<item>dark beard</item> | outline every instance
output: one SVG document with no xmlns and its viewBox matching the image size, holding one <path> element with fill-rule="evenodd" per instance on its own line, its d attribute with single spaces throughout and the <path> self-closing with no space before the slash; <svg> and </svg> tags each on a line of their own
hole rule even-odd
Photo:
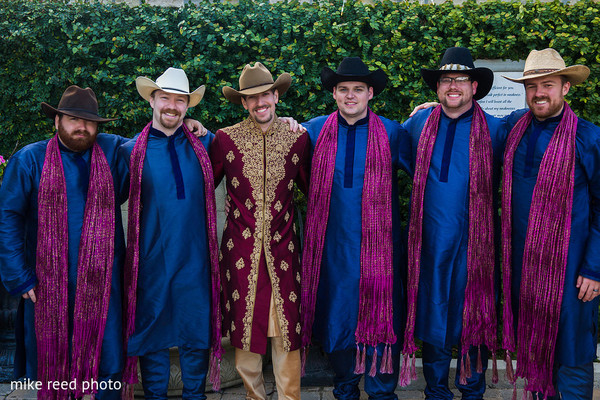
<svg viewBox="0 0 600 400">
<path fill-rule="evenodd" d="M 77 152 L 81 152 L 87 150 L 92 147 L 96 139 L 96 134 L 92 135 L 89 131 L 85 130 L 79 130 L 72 133 L 84 133 L 85 136 L 81 138 L 76 138 L 70 135 L 64 130 L 63 126 L 59 122 L 58 131 L 58 135 L 60 140 L 64 146 L 73 151 Z"/>
</svg>

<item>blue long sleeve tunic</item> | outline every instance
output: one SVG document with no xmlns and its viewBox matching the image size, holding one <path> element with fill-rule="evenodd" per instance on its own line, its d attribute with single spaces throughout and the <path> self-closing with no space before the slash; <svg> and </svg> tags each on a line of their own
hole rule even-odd
<svg viewBox="0 0 600 400">
<path fill-rule="evenodd" d="M 473 109 L 455 119 L 451 119 L 442 112 L 437 136 L 433 151 L 424 195 L 423 214 L 423 237 L 415 332 L 417 337 L 428 343 L 441 347 L 460 343 L 462 328 L 464 297 L 467 280 L 467 254 L 469 227 L 469 143 Z M 485 114 L 492 141 L 495 181 L 494 187 L 497 188 L 501 160 L 506 134 L 505 122 L 489 115 Z M 413 177 L 418 142 L 425 124 L 434 108 L 430 108 L 419 112 L 403 124 L 411 137 L 410 174 Z"/>
<path fill-rule="evenodd" d="M 600 128 L 580 118 L 577 124 L 575 178 L 570 239 L 556 349 L 556 360 L 565 365 L 574 366 L 593 361 L 596 356 L 596 343 L 598 332 L 598 310 L 600 298 L 596 297 L 593 301 L 583 302 L 577 298 L 579 290 L 575 286 L 579 275 L 600 282 Z M 561 115 L 542 122 L 532 121 L 517 148 L 514 159 L 513 178 L 513 231 L 512 235 L 513 253 L 513 273 L 512 300 L 516 319 L 518 315 L 519 298 L 524 246 L 533 191 L 537 178 L 540 164 L 551 138 L 561 119 Z M 513 126 L 527 110 L 522 110 L 512 114 L 509 118 L 509 123 Z"/>
<path fill-rule="evenodd" d="M 358 319 L 359 300 L 360 264 L 362 191 L 363 187 L 368 133 L 368 118 L 359 121 L 351 127 L 339 116 L 338 140 L 329 214 L 323 252 L 317 296 L 313 335 L 327 353 L 356 347 L 355 335 Z M 393 295 L 394 329 L 397 336 L 396 350 L 403 340 L 404 296 L 402 285 L 402 277 L 405 273 L 405 249 L 402 243 L 399 212 L 398 189 L 396 178 L 400 164 L 406 157 L 400 156 L 400 152 L 409 150 L 406 132 L 395 122 L 381 117 L 389 138 L 393 164 L 392 201 L 394 291 Z M 308 130 L 312 151 L 327 117 L 322 115 L 304 124 Z"/>
<path fill-rule="evenodd" d="M 211 282 L 205 207 L 204 178 L 197 156 L 181 128 L 168 138 L 162 132 L 152 128 L 148 140 L 142 176 L 141 195 L 142 208 L 140 222 L 140 261 L 139 265 L 135 330 L 129 341 L 128 355 L 142 355 L 175 346 L 186 346 L 197 349 L 208 349 L 210 345 L 210 324 Z M 138 137 L 121 147 L 121 152 L 129 165 L 131 153 Z M 207 151 L 214 135 L 210 133 L 200 139 Z"/>
<path fill-rule="evenodd" d="M 48 139 L 26 146 L 10 158 L 0 189 L 0 273 L 3 283 L 11 295 L 20 296 L 34 287 L 42 277 L 36 276 L 35 262 L 36 258 L 38 218 L 38 192 Z M 128 140 L 119 136 L 100 133 L 97 137 L 97 142 L 104 152 L 111 170 L 116 195 L 115 214 L 115 249 L 110 300 L 100 359 L 100 376 L 120 372 L 123 366 L 122 357 L 121 303 L 122 273 L 125 247 L 120 206 L 127 196 L 126 166 L 117 155 L 117 148 Z M 60 150 L 66 179 L 68 226 L 68 264 L 69 330 L 71 335 L 77 275 L 77 266 L 81 233 L 88 187 L 91 155 L 91 149 L 80 153 L 73 152 L 60 145 Z M 24 304 L 24 337 L 25 351 L 25 360 L 15 360 L 15 365 L 26 364 L 25 378 L 37 379 L 37 352 L 34 321 L 34 305 L 28 299 Z"/>
</svg>

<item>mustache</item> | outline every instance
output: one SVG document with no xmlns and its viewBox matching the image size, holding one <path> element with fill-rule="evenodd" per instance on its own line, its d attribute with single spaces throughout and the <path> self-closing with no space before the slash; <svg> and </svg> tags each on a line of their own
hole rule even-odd
<svg viewBox="0 0 600 400">
<path fill-rule="evenodd" d="M 161 112 L 163 114 L 167 113 L 172 114 L 179 116 L 181 113 L 179 111 L 172 109 L 166 109 Z"/>
<path fill-rule="evenodd" d="M 88 131 L 84 129 L 82 130 L 77 130 L 72 133 L 76 134 L 80 134 L 88 136 L 91 136 L 91 133 Z"/>
<path fill-rule="evenodd" d="M 541 96 L 543 97 L 535 97 L 531 100 L 534 102 L 539 101 L 544 101 L 542 100 L 549 101 L 549 97 L 545 96 Z"/>
</svg>

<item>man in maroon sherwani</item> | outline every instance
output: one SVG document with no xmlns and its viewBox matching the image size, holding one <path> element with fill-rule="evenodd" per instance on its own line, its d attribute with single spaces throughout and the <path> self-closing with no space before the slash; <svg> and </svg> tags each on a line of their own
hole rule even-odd
<svg viewBox="0 0 600 400">
<path fill-rule="evenodd" d="M 275 110 L 279 98 L 291 85 L 291 76 L 284 72 L 275 82 L 270 72 L 258 61 L 254 66 L 246 65 L 239 79 L 239 90 L 224 86 L 223 93 L 231 103 L 242 104 L 250 116 L 240 123 L 218 131 L 209 150 L 217 185 L 225 175 L 227 183 L 227 199 L 230 204 L 221 245 L 220 262 L 223 297 L 222 305 L 224 317 L 223 330 L 229 333 L 232 345 L 236 348 L 236 368 L 244 382 L 248 399 L 266 399 L 262 369 L 262 354 L 266 354 L 267 338 L 271 338 L 272 360 L 279 399 L 300 399 L 300 283 L 299 242 L 294 223 L 293 193 L 295 181 L 301 190 L 306 191 L 310 157 L 308 135 L 304 132 L 292 133 L 288 124 L 278 119 Z"/>
</svg>

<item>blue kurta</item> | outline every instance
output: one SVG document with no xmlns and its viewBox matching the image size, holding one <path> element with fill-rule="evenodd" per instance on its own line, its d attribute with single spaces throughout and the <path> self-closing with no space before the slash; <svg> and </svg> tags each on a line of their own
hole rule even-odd
<svg viewBox="0 0 600 400">
<path fill-rule="evenodd" d="M 600 128 L 587 121 L 578 119 L 576 144 L 575 184 L 574 188 L 570 243 L 565 276 L 563 297 L 556 348 L 556 361 L 568 366 L 576 366 L 593 361 L 596 356 L 596 342 L 598 331 L 598 310 L 600 298 L 596 297 L 593 301 L 583 302 L 577 298 L 579 291 L 576 287 L 576 282 L 579 275 L 600 282 Z M 528 128 L 518 146 L 514 157 L 512 202 L 513 208 L 513 274 L 512 299 L 517 319 L 524 246 L 533 191 L 542 158 L 551 138 L 561 119 L 561 115 L 540 123 L 534 119 Z M 509 124 L 514 125 L 526 110 L 514 112 L 509 118 Z M 539 133 L 537 139 L 531 135 L 534 126 Z"/>
<path fill-rule="evenodd" d="M 340 115 L 339 122 L 336 161 L 331 196 L 331 200 L 320 273 L 313 330 L 314 337 L 323 347 L 324 351 L 329 353 L 356 347 L 355 332 L 357 326 L 359 306 L 360 256 L 362 230 L 361 223 L 362 195 L 364 177 L 368 132 L 368 118 L 361 120 L 351 129 Z M 404 296 L 401 281 L 405 271 L 405 251 L 401 238 L 397 181 L 392 182 L 392 196 L 394 283 L 393 301 L 394 305 L 394 330 L 397 336 L 397 347 L 403 342 Z M 407 156 L 400 156 L 401 151 L 408 152 L 409 148 L 407 135 L 397 122 L 381 118 L 389 138 L 393 164 L 392 177 L 396 177 L 401 160 L 406 160 Z M 308 131 L 313 151 L 327 116 L 320 116 L 304 124 Z"/>
<path fill-rule="evenodd" d="M 0 272 L 3 283 L 11 295 L 20 296 L 33 288 L 42 277 L 36 277 L 35 267 L 37 240 L 38 210 L 38 196 L 39 184 L 47 146 L 49 139 L 28 145 L 11 157 L 5 172 L 0 190 Z M 104 152 L 111 170 L 116 194 L 115 219 L 115 248 L 110 301 L 103 341 L 100 363 L 100 376 L 118 373 L 122 370 L 121 281 L 125 245 L 121 217 L 120 204 L 127 198 L 126 165 L 117 156 L 117 148 L 128 140 L 119 136 L 100 133 L 97 137 L 97 142 Z M 68 282 L 70 329 L 71 334 L 77 275 L 77 265 L 81 233 L 88 187 L 91 153 L 91 149 L 81 153 L 75 153 L 60 145 L 60 149 L 66 182 L 68 213 L 68 269 Z M 34 304 L 28 300 L 24 302 L 25 377 L 36 380 L 37 372 L 37 352 L 34 322 Z M 15 360 L 15 365 L 21 364 L 21 360 Z"/>
<path fill-rule="evenodd" d="M 204 177 L 197 156 L 180 127 L 170 138 L 152 127 L 149 136 L 143 170 L 141 190 L 140 249 L 135 330 L 129 340 L 128 355 L 143 355 L 172 347 L 185 345 L 195 349 L 208 349 L 210 345 L 210 326 L 211 280 L 206 222 Z M 121 152 L 129 165 L 130 156 L 138 136 L 122 147 Z M 199 139 L 207 150 L 214 135 L 210 133 Z"/>
<path fill-rule="evenodd" d="M 469 141 L 473 109 L 455 119 L 451 119 L 442 112 L 437 136 L 433 151 L 424 195 L 423 214 L 423 236 L 415 332 L 416 336 L 428 343 L 440 347 L 459 344 L 462 328 L 464 296 L 467 280 L 467 254 L 469 227 Z M 506 133 L 504 121 L 485 114 L 491 137 L 494 157 L 494 181 L 497 188 L 501 160 Z M 425 123 L 433 110 L 429 108 L 418 113 L 403 124 L 411 137 L 410 176 L 414 175 L 415 161 L 418 143 Z"/>
</svg>

